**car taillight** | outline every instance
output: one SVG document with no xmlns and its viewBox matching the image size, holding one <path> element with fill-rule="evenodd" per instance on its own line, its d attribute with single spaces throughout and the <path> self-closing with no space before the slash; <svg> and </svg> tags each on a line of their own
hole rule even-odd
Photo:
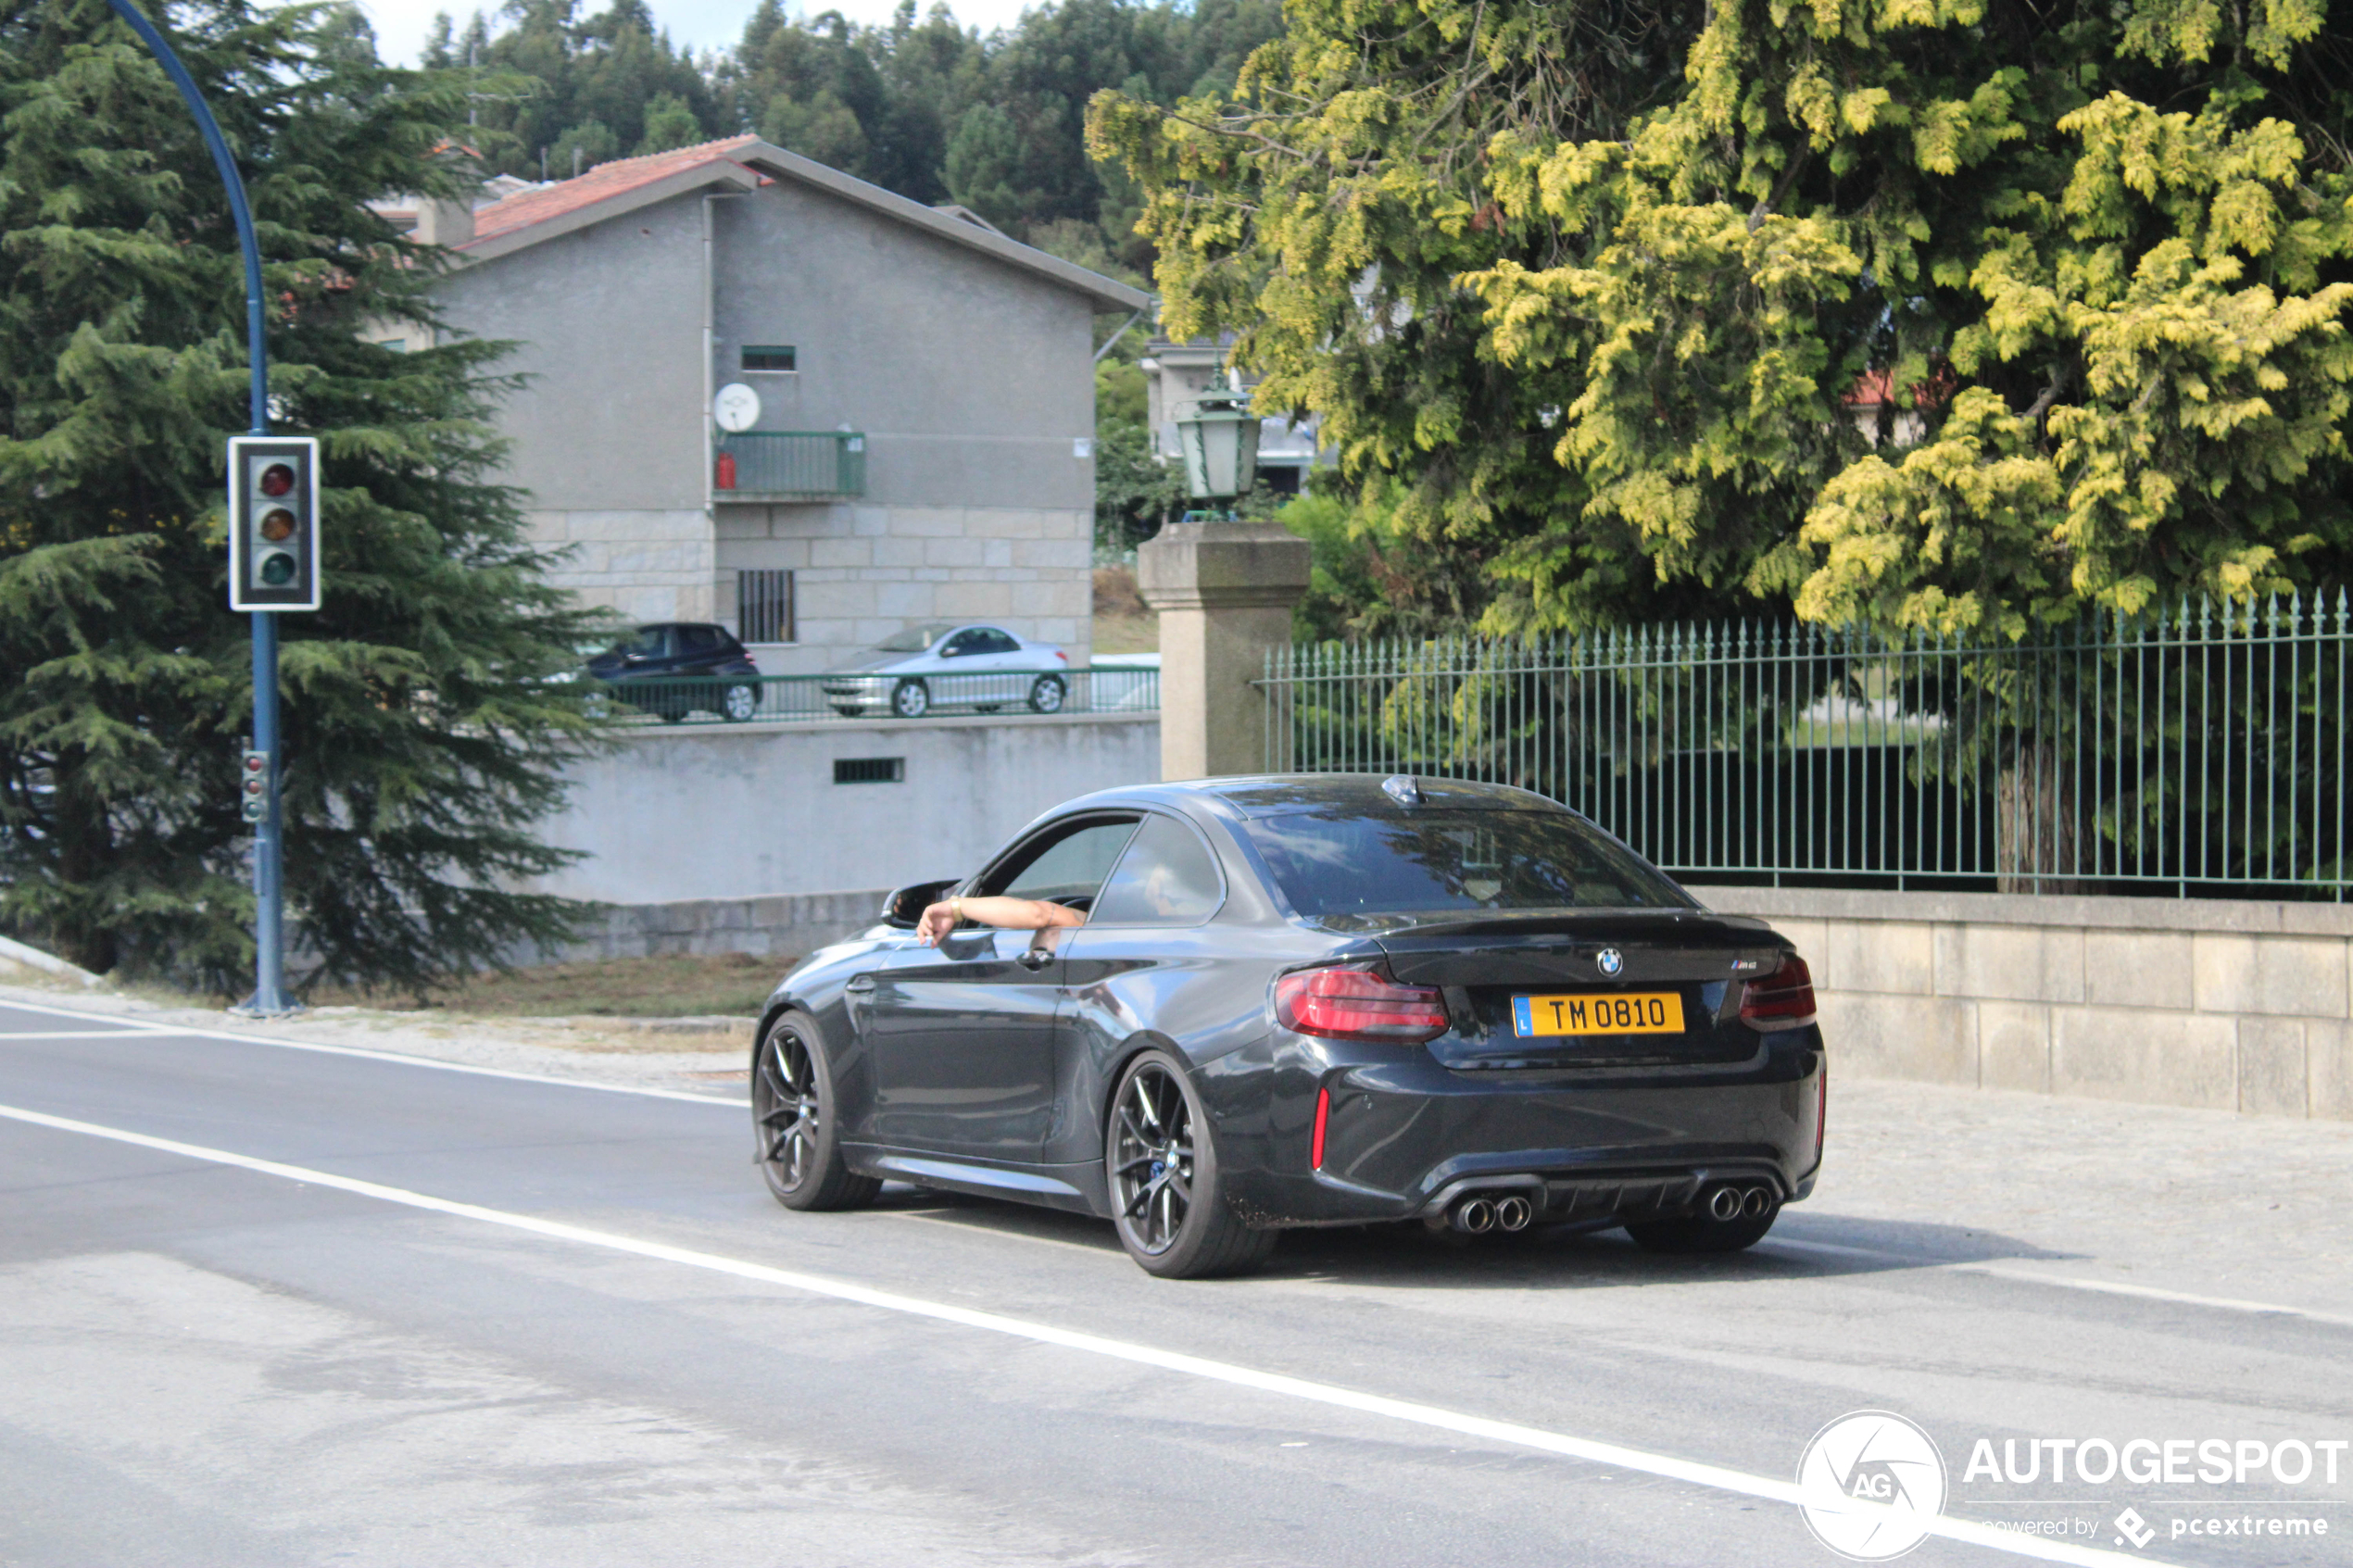
<svg viewBox="0 0 2353 1568">
<path fill-rule="evenodd" d="M 1816 1004 L 1809 969 L 1803 959 L 1793 953 L 1785 956 L 1780 967 L 1772 974 L 1747 983 L 1740 1003 L 1739 1017 L 1748 1026 L 1764 1032 L 1803 1027 L 1816 1022 Z"/>
<path fill-rule="evenodd" d="M 1419 1043 L 1437 1037 L 1449 1027 L 1441 994 L 1437 988 L 1400 985 L 1365 968 L 1321 968 L 1283 974 L 1276 983 L 1275 1002 L 1279 1022 L 1294 1032 L 1325 1037 Z"/>
</svg>

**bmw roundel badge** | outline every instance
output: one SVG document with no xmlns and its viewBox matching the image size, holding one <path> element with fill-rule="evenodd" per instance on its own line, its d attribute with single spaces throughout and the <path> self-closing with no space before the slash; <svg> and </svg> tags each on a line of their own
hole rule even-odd
<svg viewBox="0 0 2353 1568">
<path fill-rule="evenodd" d="M 1596 956 L 1597 968 L 1604 976 L 1614 977 L 1620 973 L 1623 966 L 1623 958 L 1619 950 L 1613 947 L 1604 947 Z"/>
</svg>

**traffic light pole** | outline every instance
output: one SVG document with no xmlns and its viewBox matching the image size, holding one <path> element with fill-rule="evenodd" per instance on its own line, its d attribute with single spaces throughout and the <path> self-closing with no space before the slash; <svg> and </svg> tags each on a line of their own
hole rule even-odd
<svg viewBox="0 0 2353 1568">
<path fill-rule="evenodd" d="M 283 991 L 282 822 L 279 798 L 278 628 L 275 612 L 257 609 L 251 616 L 254 748 L 269 755 L 267 806 L 257 827 L 254 866 L 256 898 L 256 992 L 241 1010 L 266 1017 L 293 1010 Z M 127 0 L 108 0 L 111 7 L 156 56 L 185 101 L 212 156 L 224 186 L 240 243 L 245 283 L 250 379 L 250 434 L 268 436 L 268 390 L 263 287 L 257 236 L 242 179 L 224 136 L 192 77 L 159 30 Z"/>
</svg>

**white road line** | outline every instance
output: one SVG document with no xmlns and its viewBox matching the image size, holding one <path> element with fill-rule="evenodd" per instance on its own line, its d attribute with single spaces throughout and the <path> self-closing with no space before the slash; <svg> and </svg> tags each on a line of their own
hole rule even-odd
<svg viewBox="0 0 2353 1568">
<path fill-rule="evenodd" d="M 1656 1476 L 1719 1491 L 1792 1505 L 1802 1501 L 1795 1483 L 1596 1440 L 1441 1409 L 1050 1325 L 879 1290 L 849 1282 L 458 1201 L 310 1169 L 2 1105 L 0 1118 L 236 1168 L 556 1239 L 774 1285 L 801 1292 L 1067 1348 L 1205 1380 Z M 2034 1537 L 1967 1520 L 1941 1516 L 1928 1527 L 1933 1536 L 2019 1557 L 2097 1567 L 2158 1561 Z"/>
<path fill-rule="evenodd" d="M 145 1035 L 219 1039 L 279 1048 L 342 1056 L 508 1080 L 742 1109 L 749 1101 L 686 1092 L 491 1068 L 378 1049 L 285 1039 L 229 1031 L 167 1023 L 138 1023 L 112 1036 L 97 1032 L 70 1032 L 58 1037 L 126 1037 Z M 69 1018 L 120 1022 L 120 1015 L 93 1013 L 0 998 L 0 1011 L 15 1010 Z M 12 1035 L 0 1031 L 0 1045 L 9 1038 L 44 1038 L 36 1035 Z"/>
<path fill-rule="evenodd" d="M 160 1032 L 151 1028 L 141 1027 L 129 1029 L 107 1029 L 60 1031 L 0 1031 L 0 1040 L 61 1040 L 142 1037 L 153 1036 Z"/>
<path fill-rule="evenodd" d="M 2238 1298 L 2217 1298 L 2138 1285 L 2047 1273 L 2029 1269 L 1965 1261 L 1945 1262 L 1894 1251 L 1774 1236 L 1759 1245 L 1766 1248 L 1894 1261 L 1917 1270 L 1970 1273 L 2048 1286 L 2142 1298 L 2250 1314 L 2290 1317 L 2334 1326 L 2353 1327 L 2353 1318 L 2289 1305 Z"/>
</svg>

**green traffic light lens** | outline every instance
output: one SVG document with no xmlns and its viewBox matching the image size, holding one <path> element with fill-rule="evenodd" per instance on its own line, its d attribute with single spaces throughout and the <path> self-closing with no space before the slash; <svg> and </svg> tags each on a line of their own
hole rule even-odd
<svg viewBox="0 0 2353 1568">
<path fill-rule="evenodd" d="M 262 584 L 271 587 L 283 587 L 292 583 L 296 574 L 296 561 L 292 554 L 284 552 L 274 552 L 264 557 L 258 564 L 258 575 Z"/>
</svg>

